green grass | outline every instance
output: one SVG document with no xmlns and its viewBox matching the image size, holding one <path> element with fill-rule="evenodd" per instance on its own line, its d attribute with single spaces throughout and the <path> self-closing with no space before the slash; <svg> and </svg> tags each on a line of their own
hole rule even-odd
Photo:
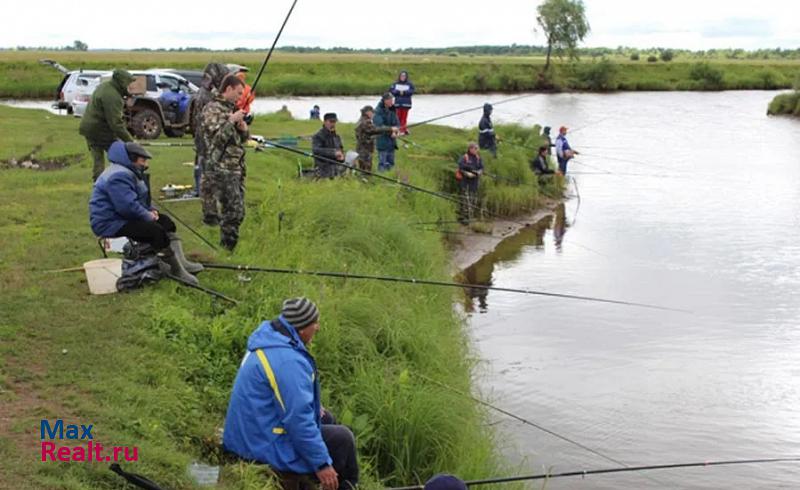
<svg viewBox="0 0 800 490">
<path fill-rule="evenodd" d="M 791 115 L 800 117 L 800 91 L 793 91 L 795 92 L 786 93 L 777 95 L 770 103 L 768 107 L 768 115 Z"/>
<path fill-rule="evenodd" d="M 542 83 L 538 76 L 544 65 L 543 57 L 501 56 L 478 56 L 343 54 L 299 54 L 277 53 L 258 91 L 262 95 L 349 95 L 378 94 L 386 90 L 401 69 L 408 69 L 420 93 L 448 93 L 497 91 L 513 92 L 543 89 L 566 90 L 705 90 L 706 86 L 690 77 L 695 65 L 701 61 L 710 63 L 722 71 L 724 78 L 720 89 L 767 89 L 788 88 L 800 67 L 800 60 L 747 60 L 705 59 L 685 56 L 668 63 L 660 62 L 632 61 L 622 56 L 611 56 L 617 70 L 612 84 L 592 83 L 598 77 L 591 74 L 594 63 L 589 57 L 577 63 L 555 62 L 552 83 Z M 229 52 L 76 52 L 0 51 L 0 98 L 52 98 L 62 77 L 55 69 L 37 63 L 41 58 L 53 58 L 71 69 L 93 69 L 170 67 L 201 70 L 208 61 L 215 60 L 246 65 L 256 70 L 262 60 L 262 54 Z"/>
<path fill-rule="evenodd" d="M 91 189 L 89 155 L 80 163 L 52 172 L 0 168 L 0 310 L 0 401 L 8 425 L 0 425 L 0 488 L 73 489 L 123 488 L 123 481 L 100 464 L 40 463 L 37 449 L 39 419 L 47 418 L 94 424 L 95 437 L 106 445 L 139 446 L 140 462 L 122 465 L 173 489 L 195 488 L 185 470 L 192 460 L 216 461 L 218 436 L 232 384 L 248 336 L 261 320 L 273 317 L 285 296 L 306 295 L 319 303 L 323 328 L 313 347 L 323 379 L 323 402 L 356 432 L 367 489 L 422 480 L 442 470 L 469 478 L 495 474 L 502 468 L 494 452 L 494 437 L 479 406 L 418 379 L 416 372 L 468 392 L 473 361 L 461 320 L 451 307 L 461 293 L 418 286 L 293 276 L 253 275 L 245 283 L 231 272 L 204 272 L 200 281 L 243 301 L 239 307 L 227 308 L 199 293 L 166 281 L 134 293 L 90 297 L 82 273 L 46 273 L 42 271 L 79 265 L 100 255 L 87 221 L 87 201 Z M 419 277 L 448 280 L 450 267 L 447 245 L 442 236 L 411 225 L 417 221 L 453 220 L 456 205 L 375 180 L 365 183 L 356 178 L 311 183 L 295 178 L 298 159 L 291 154 L 270 150 L 248 155 L 247 210 L 240 245 L 234 254 L 213 253 L 181 227 L 186 249 L 223 262 Z M 78 120 L 37 111 L 0 107 L 0 160 L 22 156 L 40 144 L 39 158 L 85 152 L 85 144 L 77 133 Z M 475 133 L 428 125 L 414 132 L 418 147 L 400 150 L 397 175 L 429 189 L 450 190 L 454 160 Z M 517 213 L 537 206 L 540 193 L 559 193 L 558 187 L 539 189 L 528 173 L 526 150 L 501 147 L 501 157 L 486 162 L 491 172 L 522 182 L 520 186 L 484 179 L 484 202 L 497 213 Z M 151 148 L 153 188 L 191 181 L 191 148 Z M 230 464 L 224 468 L 222 489 L 262 489 L 268 482 L 257 467 Z M 273 115 L 256 119 L 254 134 L 310 134 L 318 125 Z M 198 203 L 175 203 L 170 208 L 214 242 L 219 231 L 201 225 Z M 507 127 L 509 141 L 535 144 L 534 128 Z M 339 126 L 348 147 L 353 147 L 352 124 Z"/>
</svg>

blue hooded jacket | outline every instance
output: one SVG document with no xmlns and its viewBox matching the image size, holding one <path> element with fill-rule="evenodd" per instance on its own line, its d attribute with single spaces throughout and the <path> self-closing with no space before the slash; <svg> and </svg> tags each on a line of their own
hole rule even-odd
<svg viewBox="0 0 800 490">
<path fill-rule="evenodd" d="M 380 100 L 376 106 L 373 118 L 373 124 L 377 127 L 385 126 L 392 127 L 398 127 L 400 124 L 394 105 L 390 108 L 386 107 L 383 100 Z M 385 133 L 378 136 L 376 143 L 376 147 L 378 151 L 394 151 L 396 148 L 396 141 L 392 138 L 390 134 Z"/>
<path fill-rule="evenodd" d="M 410 80 L 406 71 L 401 71 L 400 75 L 405 74 L 406 76 L 406 81 L 402 82 L 399 76 L 397 81 L 393 83 L 390 88 L 390 92 L 395 98 L 395 106 L 402 108 L 412 108 L 412 96 L 415 91 L 415 86 Z"/>
<path fill-rule="evenodd" d="M 275 320 L 284 326 L 290 338 L 275 330 L 270 321 L 263 322 L 249 338 L 246 352 L 235 380 L 225 422 L 223 441 L 224 448 L 244 459 L 266 463 L 276 470 L 301 474 L 312 474 L 332 461 L 322 437 L 320 411 L 321 407 L 319 383 L 315 361 L 303 344 L 294 328 L 282 316 Z"/>
<path fill-rule="evenodd" d="M 124 224 L 130 221 L 154 221 L 148 205 L 149 195 L 141 170 L 135 168 L 127 152 L 124 142 L 117 140 L 109 148 L 108 155 L 111 165 L 100 175 L 95 183 L 89 204 L 90 222 L 93 232 L 99 237 L 115 237 Z"/>
</svg>

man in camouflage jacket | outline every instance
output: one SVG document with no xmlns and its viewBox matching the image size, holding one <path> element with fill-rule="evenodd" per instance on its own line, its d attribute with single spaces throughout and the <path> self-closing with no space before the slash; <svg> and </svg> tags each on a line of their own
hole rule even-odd
<svg viewBox="0 0 800 490">
<path fill-rule="evenodd" d="M 361 109 L 361 117 L 355 128 L 355 133 L 357 145 L 358 161 L 358 167 L 363 170 L 372 171 L 372 156 L 375 150 L 375 136 L 382 134 L 386 134 L 397 133 L 398 127 L 383 126 L 377 127 L 373 124 L 374 109 L 368 105 Z"/>
<path fill-rule="evenodd" d="M 228 73 L 227 67 L 220 63 L 211 62 L 205 67 L 199 92 L 192 99 L 192 119 L 191 124 L 193 132 L 196 152 L 194 173 L 195 183 L 195 190 L 202 199 L 203 221 L 210 225 L 217 225 L 219 218 L 215 200 L 207 184 L 204 187 L 203 168 L 207 157 L 204 139 L 201 126 L 203 110 L 216 96 L 223 79 Z"/>
<path fill-rule="evenodd" d="M 201 130 L 206 151 L 206 160 L 204 164 L 204 182 L 213 197 L 213 207 L 221 209 L 220 227 L 221 231 L 220 244 L 228 250 L 233 250 L 237 244 L 239 233 L 239 227 L 244 218 L 244 180 L 246 175 L 245 154 L 245 145 L 249 137 L 248 127 L 244 120 L 246 114 L 241 110 L 236 110 L 236 102 L 241 98 L 244 88 L 243 82 L 235 76 L 228 76 L 222 82 L 219 95 L 204 108 L 202 115 Z"/>
</svg>

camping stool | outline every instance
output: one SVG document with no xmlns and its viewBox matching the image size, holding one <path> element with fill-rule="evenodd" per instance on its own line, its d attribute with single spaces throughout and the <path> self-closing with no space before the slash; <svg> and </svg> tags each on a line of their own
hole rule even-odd
<svg viewBox="0 0 800 490">
<path fill-rule="evenodd" d="M 106 248 L 109 243 L 110 238 L 108 237 L 97 237 L 97 243 L 101 251 L 104 258 L 108 258 Z"/>
</svg>

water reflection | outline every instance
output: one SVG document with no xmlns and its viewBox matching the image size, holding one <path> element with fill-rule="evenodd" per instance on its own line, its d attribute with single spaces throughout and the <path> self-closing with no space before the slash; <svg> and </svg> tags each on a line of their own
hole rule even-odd
<svg viewBox="0 0 800 490">
<path fill-rule="evenodd" d="M 544 247 L 545 237 L 547 230 L 553 230 L 554 237 L 558 232 L 556 248 L 560 251 L 561 241 L 567 229 L 565 203 L 557 205 L 554 215 L 548 215 L 531 226 L 524 228 L 518 233 L 500 242 L 492 253 L 484 256 L 477 262 L 463 271 L 463 281 L 469 284 L 492 286 L 495 267 L 501 264 L 513 263 L 519 260 L 525 249 L 529 248 L 540 249 Z M 475 313 L 477 301 L 477 311 L 484 314 L 488 309 L 487 297 L 489 290 L 471 288 L 466 290 L 464 307 L 466 312 Z"/>
</svg>

